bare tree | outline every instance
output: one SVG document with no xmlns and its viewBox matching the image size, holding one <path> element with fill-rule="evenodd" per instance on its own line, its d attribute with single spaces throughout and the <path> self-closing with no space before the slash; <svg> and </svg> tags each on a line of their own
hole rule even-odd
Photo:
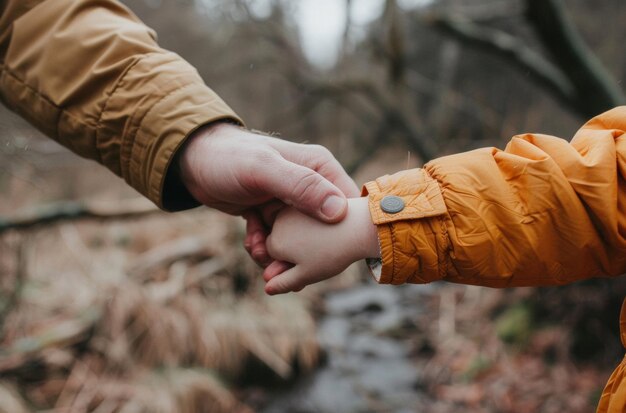
<svg viewBox="0 0 626 413">
<path fill-rule="evenodd" d="M 528 73 L 534 81 L 577 114 L 587 118 L 624 103 L 626 99 L 619 85 L 594 54 L 585 44 L 560 0 L 526 0 L 525 19 L 547 52 L 547 56 L 531 47 L 522 39 L 501 30 L 482 25 L 464 17 L 456 15 L 438 15 L 433 20 L 435 26 L 469 46 L 479 48 L 499 57 L 516 69 Z"/>
</svg>

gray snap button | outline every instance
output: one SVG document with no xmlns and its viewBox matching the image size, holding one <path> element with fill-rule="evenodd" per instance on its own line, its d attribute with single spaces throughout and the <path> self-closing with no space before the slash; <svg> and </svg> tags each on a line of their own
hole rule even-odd
<svg viewBox="0 0 626 413">
<path fill-rule="evenodd" d="M 405 206 L 404 202 L 401 197 L 395 196 L 385 196 L 380 202 L 381 209 L 385 212 L 390 214 L 394 214 L 399 212 L 403 210 Z"/>
</svg>

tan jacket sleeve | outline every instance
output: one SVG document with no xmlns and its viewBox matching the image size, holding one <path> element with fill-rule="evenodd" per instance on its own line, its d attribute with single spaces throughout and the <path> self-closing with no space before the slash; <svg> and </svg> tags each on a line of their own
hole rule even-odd
<svg viewBox="0 0 626 413">
<path fill-rule="evenodd" d="M 493 148 L 486 148 L 433 160 L 420 169 L 405 171 L 367 183 L 363 193 L 369 194 L 371 216 L 378 228 L 383 264 L 380 282 L 397 284 L 406 282 L 423 283 L 439 280 L 494 287 L 556 285 L 593 277 L 621 275 L 626 272 L 626 107 L 619 107 L 592 119 L 581 128 L 570 142 L 552 136 L 529 134 L 514 137 L 504 151 Z M 405 208 L 397 214 L 387 214 L 381 208 L 380 201 L 387 195 L 396 195 L 404 200 Z"/>
<path fill-rule="evenodd" d="M 155 34 L 143 24 L 125 7 L 115 0 L 6 0 L 1 2 L 0 33 L 0 96 L 7 106 L 20 114 L 46 134 L 80 155 L 100 162 L 158 205 L 167 209 L 177 209 L 189 205 L 189 200 L 181 201 L 164 193 L 165 176 L 175 152 L 191 131 L 204 124 L 220 119 L 229 119 L 240 122 L 234 113 L 202 80 L 195 69 L 179 56 L 158 47 Z M 182 194 L 181 188 L 173 188 L 171 193 Z"/>
</svg>

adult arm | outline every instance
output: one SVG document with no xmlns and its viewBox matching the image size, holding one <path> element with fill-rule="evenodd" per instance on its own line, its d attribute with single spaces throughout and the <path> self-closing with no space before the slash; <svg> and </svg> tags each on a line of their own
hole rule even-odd
<svg viewBox="0 0 626 413">
<path fill-rule="evenodd" d="M 178 210 L 196 203 L 188 196 L 183 200 L 180 190 L 173 198 L 164 193 L 165 178 L 174 153 L 190 133 L 201 125 L 222 119 L 240 122 L 237 116 L 202 80 L 195 69 L 176 54 L 162 49 L 156 44 L 156 35 L 119 2 L 110 0 L 4 0 L 0 20 L 0 96 L 7 106 L 21 115 L 46 134 L 80 155 L 100 162 L 162 208 Z"/>
<path fill-rule="evenodd" d="M 408 170 L 367 183 L 364 193 L 369 194 L 369 210 L 378 230 L 382 257 L 382 270 L 378 276 L 380 283 L 425 283 L 437 280 L 494 287 L 557 285 L 592 277 L 621 275 L 626 272 L 626 108 L 618 107 L 587 122 L 569 142 L 552 136 L 529 134 L 514 137 L 504 150 L 486 148 L 432 160 L 421 169 Z M 404 200 L 405 208 L 396 214 L 386 213 L 381 206 L 381 200 L 391 194 Z"/>
<path fill-rule="evenodd" d="M 342 219 L 347 211 L 345 195 L 354 195 L 357 188 L 331 154 L 317 146 L 296 144 L 247 132 L 233 125 L 242 123 L 237 116 L 202 80 L 195 69 L 176 54 L 162 49 L 157 45 L 155 33 L 148 28 L 124 6 L 115 0 L 6 0 L 0 3 L 0 96 L 5 103 L 49 136 L 80 155 L 100 162 L 162 208 L 169 210 L 185 209 L 202 203 L 226 212 L 244 215 L 248 220 L 248 250 L 255 250 L 258 261 L 268 261 L 264 240 L 267 233 L 261 214 L 286 202 L 323 221 L 334 222 Z"/>
</svg>

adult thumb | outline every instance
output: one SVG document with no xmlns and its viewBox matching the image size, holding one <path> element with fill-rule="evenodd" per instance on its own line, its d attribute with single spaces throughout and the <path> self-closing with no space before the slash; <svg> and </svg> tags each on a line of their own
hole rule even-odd
<svg viewBox="0 0 626 413">
<path fill-rule="evenodd" d="M 272 165 L 268 165 L 265 177 L 257 180 L 264 182 L 265 191 L 302 212 L 321 221 L 331 223 L 341 221 L 347 213 L 347 199 L 341 190 L 317 172 L 307 167 L 291 162 L 281 157 Z"/>
</svg>

